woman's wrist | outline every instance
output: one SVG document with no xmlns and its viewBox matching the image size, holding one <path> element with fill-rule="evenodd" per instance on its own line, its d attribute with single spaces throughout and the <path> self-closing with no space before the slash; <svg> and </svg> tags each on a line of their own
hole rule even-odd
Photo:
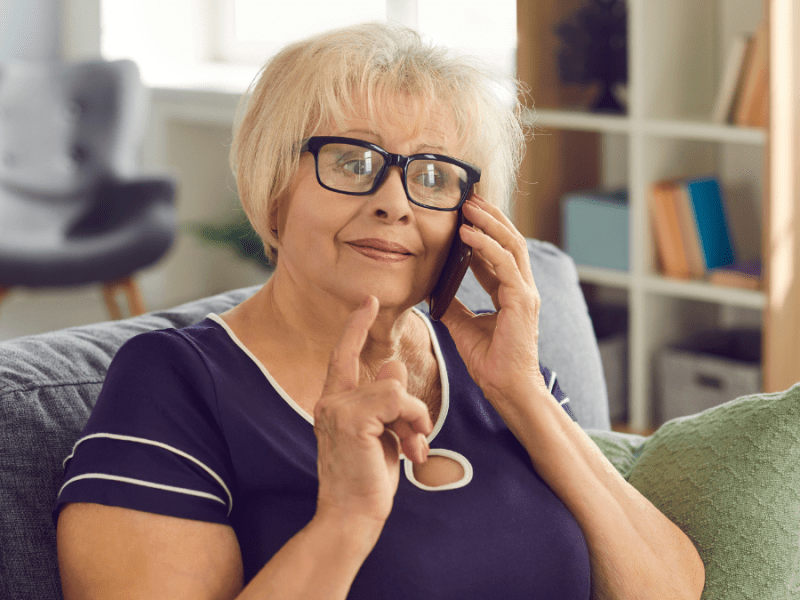
<svg viewBox="0 0 800 600">
<path fill-rule="evenodd" d="M 531 385 L 518 387 L 506 391 L 501 398 L 494 399 L 487 396 L 488 401 L 493 405 L 516 438 L 528 451 L 535 463 L 540 447 L 542 432 L 551 432 L 562 427 L 567 427 L 573 422 L 544 384 L 531 383 Z"/>
<path fill-rule="evenodd" d="M 370 522 L 344 514 L 338 515 L 332 510 L 318 511 L 312 520 L 280 549 L 249 584 L 238 598 L 245 600 L 268 597 L 316 599 L 323 600 L 344 600 L 348 594 L 353 581 L 378 539 L 382 530 L 382 523 Z"/>
<path fill-rule="evenodd" d="M 327 536 L 325 539 L 335 539 L 341 546 L 342 550 L 352 553 L 354 557 L 363 555 L 362 561 L 367 557 L 376 544 L 385 524 L 384 520 L 349 513 L 334 507 L 318 507 L 317 511 L 309 525 Z"/>
<path fill-rule="evenodd" d="M 503 405 L 515 406 L 521 408 L 528 408 L 529 403 L 534 402 L 543 402 L 550 395 L 541 373 L 537 371 L 529 377 L 521 377 L 517 378 L 504 389 L 482 389 L 484 395 L 501 414 Z"/>
</svg>

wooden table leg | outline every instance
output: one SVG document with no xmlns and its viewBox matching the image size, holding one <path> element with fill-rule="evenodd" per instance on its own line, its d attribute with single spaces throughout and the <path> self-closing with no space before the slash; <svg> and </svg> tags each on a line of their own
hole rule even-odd
<svg viewBox="0 0 800 600">
<path fill-rule="evenodd" d="M 10 293 L 12 288 L 8 288 L 0 286 L 0 304 Z"/>
<path fill-rule="evenodd" d="M 132 276 L 123 279 L 107 282 L 103 285 L 103 292 L 107 308 L 111 318 L 116 320 L 122 318 L 122 313 L 116 299 L 117 294 L 121 292 L 126 296 L 129 312 L 131 316 L 137 316 L 145 313 L 146 309 L 138 285 Z"/>
<path fill-rule="evenodd" d="M 128 303 L 131 316 L 136 316 L 144 314 L 146 311 L 144 301 L 137 283 L 133 277 L 130 276 L 124 280 L 123 285 L 128 299 Z"/>
<path fill-rule="evenodd" d="M 106 282 L 103 287 L 103 293 L 107 309 L 112 319 L 117 320 L 122 318 L 122 314 L 115 298 L 116 294 L 119 290 L 118 284 L 115 282 Z"/>
</svg>

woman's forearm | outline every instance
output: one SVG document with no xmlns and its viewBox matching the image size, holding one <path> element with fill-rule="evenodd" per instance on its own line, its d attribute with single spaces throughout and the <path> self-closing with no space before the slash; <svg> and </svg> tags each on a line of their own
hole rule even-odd
<svg viewBox="0 0 800 600">
<path fill-rule="evenodd" d="M 648 500 L 624 479 L 584 431 L 574 422 L 552 396 L 543 394 L 531 399 L 529 391 L 527 402 L 519 401 L 505 404 L 521 408 L 505 410 L 503 416 L 512 431 L 528 451 L 535 469 L 575 517 L 585 536 L 590 555 L 593 599 L 700 598 L 704 583 L 704 565 L 690 539 Z"/>
<path fill-rule="evenodd" d="M 340 518 L 333 515 L 318 515 L 279 550 L 252 580 L 237 598 L 238 600 L 278 598 L 311 600 L 315 599 L 336 600 L 346 598 L 356 574 L 376 543 L 382 529 L 379 523 L 363 521 L 356 522 L 345 515 Z"/>
</svg>

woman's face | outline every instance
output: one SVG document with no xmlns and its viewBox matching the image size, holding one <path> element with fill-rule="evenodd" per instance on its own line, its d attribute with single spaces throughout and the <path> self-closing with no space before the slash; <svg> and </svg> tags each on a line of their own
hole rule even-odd
<svg viewBox="0 0 800 600">
<path fill-rule="evenodd" d="M 345 195 L 324 189 L 317 182 L 313 155 L 305 151 L 300 159 L 299 168 L 279 213 L 279 267 L 286 269 L 297 285 L 310 291 L 320 291 L 350 303 L 358 303 L 368 294 L 376 295 L 382 308 L 413 306 L 428 296 L 444 263 L 454 232 L 458 213 L 431 210 L 411 203 L 403 190 L 401 169 L 391 167 L 382 184 L 373 194 L 366 196 Z M 459 157 L 452 121 L 442 112 L 433 112 L 430 120 L 418 131 L 415 104 L 409 99 L 401 98 L 390 122 L 370 123 L 366 118 L 354 117 L 346 120 L 341 129 L 332 123 L 315 134 L 341 136 L 372 142 L 390 152 L 406 155 L 429 152 Z M 387 243 L 402 246 L 402 252 L 387 252 L 381 246 Z"/>
</svg>

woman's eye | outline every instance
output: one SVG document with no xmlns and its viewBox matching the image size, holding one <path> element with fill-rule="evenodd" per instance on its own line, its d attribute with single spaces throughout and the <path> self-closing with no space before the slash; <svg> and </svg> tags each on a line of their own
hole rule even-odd
<svg viewBox="0 0 800 600">
<path fill-rule="evenodd" d="M 380 166 L 371 152 L 367 151 L 348 151 L 340 154 L 337 158 L 336 163 L 338 169 L 352 175 L 363 176 L 371 176 Z"/>
<path fill-rule="evenodd" d="M 370 157 L 346 161 L 342 165 L 343 169 L 356 175 L 363 176 L 370 175 L 372 172 L 372 162 Z"/>
<path fill-rule="evenodd" d="M 437 169 L 431 167 L 433 166 L 429 164 L 427 169 L 420 169 L 416 174 L 413 181 L 418 185 L 422 187 L 431 189 L 444 187 L 447 179 L 444 173 Z"/>
</svg>

